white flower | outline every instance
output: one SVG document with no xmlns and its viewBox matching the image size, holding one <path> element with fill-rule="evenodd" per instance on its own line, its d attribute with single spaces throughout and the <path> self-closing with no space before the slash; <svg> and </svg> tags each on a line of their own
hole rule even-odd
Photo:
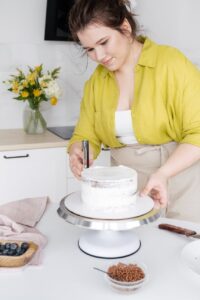
<svg viewBox="0 0 200 300">
<path fill-rule="evenodd" d="M 44 89 L 46 96 L 50 98 L 52 97 L 56 97 L 58 99 L 61 95 L 61 90 L 59 86 L 55 80 L 50 80 L 52 81 L 48 82 L 46 89 L 45 87 Z"/>
</svg>

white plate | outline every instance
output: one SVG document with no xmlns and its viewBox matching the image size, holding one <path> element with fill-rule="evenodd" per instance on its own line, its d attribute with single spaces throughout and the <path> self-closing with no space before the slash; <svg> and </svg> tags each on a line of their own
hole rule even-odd
<svg viewBox="0 0 200 300">
<path fill-rule="evenodd" d="M 151 198 L 147 196 L 145 197 L 140 197 L 138 194 L 135 203 L 128 206 L 115 209 L 97 210 L 90 209 L 81 201 L 81 197 L 80 192 L 76 192 L 71 194 L 65 199 L 65 207 L 72 212 L 78 215 L 89 218 L 98 219 L 114 220 L 119 219 L 124 219 L 136 217 L 143 215 L 147 213 L 152 210 L 154 206 L 154 202 Z"/>
<path fill-rule="evenodd" d="M 200 240 L 195 241 L 191 242 L 184 247 L 181 253 L 181 258 L 184 263 L 195 272 L 199 274 L 200 274 Z"/>
</svg>

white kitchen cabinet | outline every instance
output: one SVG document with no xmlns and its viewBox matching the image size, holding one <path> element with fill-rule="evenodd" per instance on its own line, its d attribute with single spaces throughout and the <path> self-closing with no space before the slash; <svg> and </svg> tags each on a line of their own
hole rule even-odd
<svg viewBox="0 0 200 300">
<path fill-rule="evenodd" d="M 29 197 L 34 197 L 49 196 L 50 200 L 54 202 L 59 202 L 67 193 L 67 162 L 66 147 L 57 147 L 53 148 L 33 149 L 24 150 L 6 151 L 0 151 L 0 204 L 7 202 Z"/>
<path fill-rule="evenodd" d="M 68 194 L 76 191 L 80 190 L 80 181 L 76 179 L 70 169 L 69 164 L 69 156 L 67 156 L 67 192 Z M 96 160 L 94 162 L 94 166 L 110 166 L 110 151 L 108 150 L 102 150 L 100 154 Z"/>
<path fill-rule="evenodd" d="M 67 145 L 68 141 L 62 139 L 47 131 L 43 134 L 39 135 L 27 135 L 22 129 L 6 129 L 4 130 L 0 130 L 0 204 L 25 198 L 34 197 L 49 196 L 50 200 L 54 202 L 58 202 L 69 193 L 80 190 L 80 182 L 75 178 L 70 170 L 69 163 L 69 157 L 67 153 Z M 110 165 L 110 151 L 102 151 L 94 165 L 105 166 Z"/>
</svg>

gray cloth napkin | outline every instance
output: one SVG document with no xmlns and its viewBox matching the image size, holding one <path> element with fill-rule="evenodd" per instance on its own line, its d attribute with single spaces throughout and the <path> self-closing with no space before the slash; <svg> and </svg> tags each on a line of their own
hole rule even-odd
<svg viewBox="0 0 200 300">
<path fill-rule="evenodd" d="M 36 265 L 40 264 L 42 262 L 41 255 L 41 250 L 46 246 L 47 242 L 47 238 L 38 230 L 34 227 L 39 221 L 43 215 L 46 209 L 48 201 L 48 197 L 42 197 L 40 198 L 29 198 L 16 201 L 5 204 L 0 206 L 0 238 L 4 240 L 13 239 L 13 240 L 32 241 L 39 246 L 37 251 L 29 263 L 29 264 Z"/>
</svg>

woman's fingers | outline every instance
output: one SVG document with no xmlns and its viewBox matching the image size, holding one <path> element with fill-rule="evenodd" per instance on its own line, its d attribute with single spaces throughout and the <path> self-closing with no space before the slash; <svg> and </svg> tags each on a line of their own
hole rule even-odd
<svg viewBox="0 0 200 300">
<path fill-rule="evenodd" d="M 81 174 L 83 170 L 83 160 L 84 156 L 82 148 L 82 144 L 81 143 L 78 143 L 74 144 L 70 147 L 69 156 L 70 167 L 72 172 L 76 178 L 80 180 L 81 178 Z M 90 149 L 89 156 L 89 165 L 90 167 L 93 163 L 93 153 L 91 149 L 92 148 L 88 148 Z"/>
<path fill-rule="evenodd" d="M 82 170 L 83 168 L 83 155 L 82 150 L 78 147 L 77 147 L 73 149 L 73 153 L 72 151 L 69 158 L 70 166 L 71 170 L 74 175 L 77 179 L 80 179 Z"/>
<path fill-rule="evenodd" d="M 150 195 L 154 201 L 156 207 L 166 207 L 168 201 L 167 196 L 167 178 L 166 178 L 161 174 L 158 172 L 151 175 L 145 187 L 141 192 L 140 194 L 141 196 L 145 196 Z"/>
<path fill-rule="evenodd" d="M 76 155 L 72 155 L 70 158 L 70 166 L 71 170 L 75 176 L 76 177 L 80 178 L 82 170 L 83 170 L 83 165 L 81 161 L 80 163 L 80 158 Z"/>
<path fill-rule="evenodd" d="M 152 199 L 153 199 L 155 203 L 157 208 L 160 207 L 165 207 L 167 202 L 167 198 L 164 192 L 165 191 L 156 190 L 154 190 L 150 192 L 150 195 Z"/>
</svg>

